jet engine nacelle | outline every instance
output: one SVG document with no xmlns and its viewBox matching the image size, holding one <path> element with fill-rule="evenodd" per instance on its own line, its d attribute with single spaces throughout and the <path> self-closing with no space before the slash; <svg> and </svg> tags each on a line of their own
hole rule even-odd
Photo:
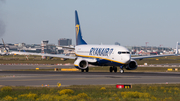
<svg viewBox="0 0 180 101">
<path fill-rule="evenodd" d="M 86 69 L 88 66 L 88 62 L 82 58 L 78 58 L 74 63 L 74 65 L 79 67 L 81 69 Z"/>
<path fill-rule="evenodd" d="M 131 60 L 130 62 L 126 67 L 127 70 L 133 70 L 137 69 L 138 65 L 136 61 L 135 60 Z"/>
</svg>

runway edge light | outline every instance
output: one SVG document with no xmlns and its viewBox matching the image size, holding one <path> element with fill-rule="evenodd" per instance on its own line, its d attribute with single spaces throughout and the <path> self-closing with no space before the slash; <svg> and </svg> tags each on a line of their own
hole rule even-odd
<svg viewBox="0 0 180 101">
<path fill-rule="evenodd" d="M 172 68 L 168 68 L 167 71 L 173 71 L 173 69 Z"/>
<path fill-rule="evenodd" d="M 58 71 L 58 68 L 54 68 L 54 71 Z"/>
<path fill-rule="evenodd" d="M 123 88 L 127 89 L 132 88 L 132 85 L 124 85 L 118 84 L 117 83 L 116 88 L 120 89 Z"/>
</svg>

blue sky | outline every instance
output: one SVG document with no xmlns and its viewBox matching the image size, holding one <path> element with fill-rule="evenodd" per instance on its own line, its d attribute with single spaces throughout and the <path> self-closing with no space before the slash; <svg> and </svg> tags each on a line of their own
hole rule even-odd
<svg viewBox="0 0 180 101">
<path fill-rule="evenodd" d="M 75 44 L 75 18 L 74 11 L 77 10 L 79 15 L 79 19 L 80 21 L 83 38 L 88 44 L 113 44 L 118 41 L 121 45 L 130 46 L 134 45 L 137 46 L 145 45 L 145 42 L 149 42 L 148 45 L 153 46 L 157 46 L 162 45 L 166 47 L 175 47 L 176 41 L 180 41 L 180 5 L 179 7 L 180 1 L 178 0 L 172 0 L 174 1 L 166 0 L 85 0 L 21 0 L 0 0 L 0 22 L 4 22 L 5 26 L 6 26 L 4 34 L 0 36 L 2 38 L 8 43 L 19 43 L 23 42 L 28 44 L 39 43 L 43 40 L 49 40 L 50 43 L 57 44 L 57 40 L 60 38 L 70 38 L 73 40 L 73 44 Z"/>
</svg>

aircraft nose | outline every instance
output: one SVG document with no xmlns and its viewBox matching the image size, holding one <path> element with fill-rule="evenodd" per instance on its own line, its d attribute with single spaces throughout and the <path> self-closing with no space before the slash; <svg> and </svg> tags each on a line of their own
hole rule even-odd
<svg viewBox="0 0 180 101">
<path fill-rule="evenodd" d="M 126 55 L 125 57 L 124 55 L 124 59 L 125 63 L 129 63 L 131 59 L 131 56 L 130 55 Z"/>
</svg>

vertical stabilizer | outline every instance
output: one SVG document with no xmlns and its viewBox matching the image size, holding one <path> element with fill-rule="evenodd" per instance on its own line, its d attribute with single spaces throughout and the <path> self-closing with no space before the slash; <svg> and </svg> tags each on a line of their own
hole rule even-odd
<svg viewBox="0 0 180 101">
<path fill-rule="evenodd" d="M 8 51 L 5 44 L 3 38 L 2 40 L 3 44 L 6 51 L 7 53 Z"/>
<path fill-rule="evenodd" d="M 87 44 L 82 38 L 80 25 L 78 17 L 78 14 L 76 10 L 75 11 L 75 22 L 76 36 L 76 45 L 80 45 Z"/>
</svg>

